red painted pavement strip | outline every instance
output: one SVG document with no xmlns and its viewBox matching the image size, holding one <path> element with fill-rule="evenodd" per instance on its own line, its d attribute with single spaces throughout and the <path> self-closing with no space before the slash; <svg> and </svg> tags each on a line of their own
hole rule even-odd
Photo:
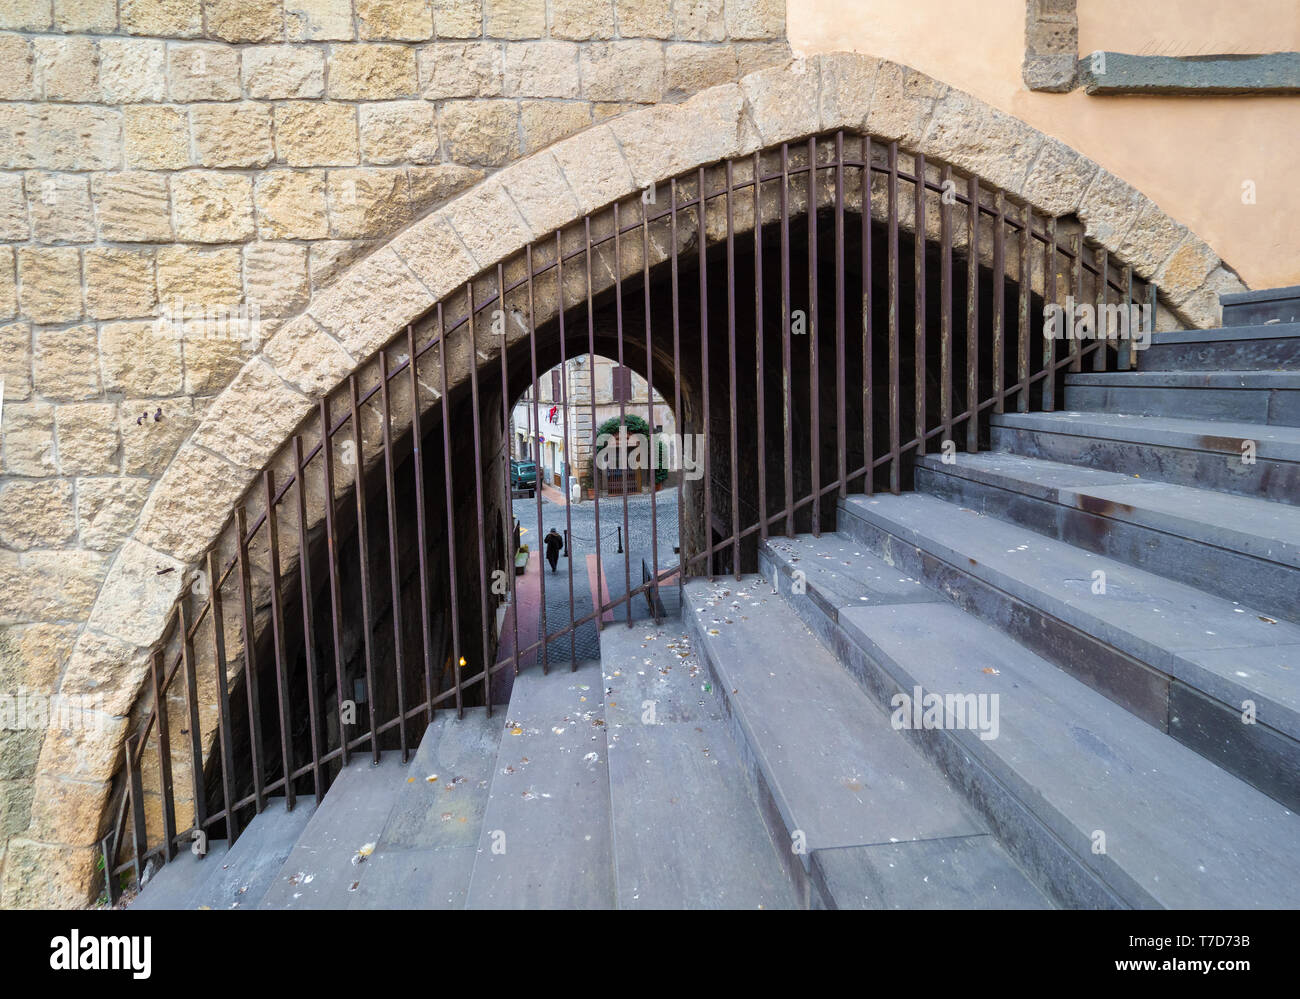
<svg viewBox="0 0 1300 999">
<path fill-rule="evenodd" d="M 515 650 L 514 637 L 515 631 L 512 616 L 517 610 L 519 642 L 521 647 L 526 648 L 538 640 L 540 627 L 540 577 L 541 553 L 534 551 L 530 555 L 524 574 L 515 578 L 515 603 L 507 608 L 500 636 L 497 664 L 513 656 Z M 518 666 L 520 670 L 537 662 L 537 649 L 521 656 Z"/>
<path fill-rule="evenodd" d="M 559 488 L 543 483 L 542 488 L 542 495 L 548 501 L 559 506 L 564 507 L 568 505 L 567 498 Z"/>
</svg>

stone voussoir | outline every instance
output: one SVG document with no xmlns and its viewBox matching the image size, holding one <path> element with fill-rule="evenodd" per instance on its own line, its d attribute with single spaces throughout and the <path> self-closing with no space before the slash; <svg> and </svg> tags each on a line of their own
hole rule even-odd
<svg viewBox="0 0 1300 999">
<path fill-rule="evenodd" d="M 317 296 L 308 312 L 352 356 L 364 359 L 382 346 L 407 324 L 434 305 L 434 300 L 429 291 L 391 246 L 386 246 L 349 269 L 328 289 Z"/>
<path fill-rule="evenodd" d="M 170 612 L 183 589 L 185 564 L 132 538 L 125 544 L 111 566 L 87 623 L 89 627 L 138 646 L 150 646 L 160 639 Z"/>
<path fill-rule="evenodd" d="M 264 347 L 263 355 L 280 377 L 308 396 L 318 399 L 345 377 L 357 366 L 357 359 L 349 353 L 331 336 L 323 331 L 311 316 L 304 314 L 285 324 Z"/>
<path fill-rule="evenodd" d="M 187 564 L 194 564 L 215 539 L 232 506 L 241 496 L 253 478 L 252 470 L 234 465 L 211 451 L 188 442 L 180 450 L 146 502 L 136 534 L 136 539 Z"/>
<path fill-rule="evenodd" d="M 745 115 L 745 94 L 737 84 L 725 84 L 705 91 L 680 105 L 652 107 L 615 118 L 610 124 L 638 186 L 644 188 L 681 173 L 699 164 L 750 153 L 760 146 L 757 136 Z M 665 134 L 676 134 L 680 140 L 671 144 L 664 141 Z"/>
</svg>

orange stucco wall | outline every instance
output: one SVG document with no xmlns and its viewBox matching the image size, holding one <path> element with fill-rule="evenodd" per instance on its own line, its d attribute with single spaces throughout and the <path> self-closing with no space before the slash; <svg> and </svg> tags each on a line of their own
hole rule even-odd
<svg viewBox="0 0 1300 999">
<path fill-rule="evenodd" d="M 1023 83 L 1025 0 L 789 0 L 787 29 L 796 54 L 850 49 L 899 61 L 969 92 L 1061 139 L 1135 186 L 1209 242 L 1251 288 L 1300 284 L 1300 197 L 1295 176 L 1300 162 L 1300 97 L 1089 97 L 1079 90 L 1066 94 L 1033 93 Z M 1102 49 L 1140 54 L 1187 55 L 1300 50 L 1300 6 L 1293 0 L 1162 0 L 1079 0 L 1079 53 Z M 1243 204 L 1243 184 L 1253 181 L 1256 203 Z"/>
</svg>

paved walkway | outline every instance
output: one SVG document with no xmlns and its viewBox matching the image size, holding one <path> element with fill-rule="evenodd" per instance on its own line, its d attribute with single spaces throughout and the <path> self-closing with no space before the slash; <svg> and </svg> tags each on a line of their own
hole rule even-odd
<svg viewBox="0 0 1300 999">
<path fill-rule="evenodd" d="M 552 489 L 542 490 L 542 524 L 538 524 L 536 498 L 514 500 L 514 514 L 524 528 L 522 539 L 532 553 L 526 575 L 516 577 L 516 591 L 520 614 L 520 644 L 525 647 L 536 640 L 543 605 L 545 609 L 545 633 L 552 634 L 594 611 L 593 593 L 603 593 L 605 603 L 625 595 L 629 579 L 632 589 L 642 584 L 642 559 L 648 567 L 653 560 L 652 523 L 657 527 L 659 568 L 661 572 L 677 562 L 678 510 L 676 491 L 655 493 L 652 512 L 650 494 L 627 497 L 627 535 L 623 536 L 623 498 L 607 498 L 600 501 L 600 574 L 597 573 L 596 506 L 589 499 L 569 506 L 551 500 Z M 578 626 L 574 632 L 550 639 L 545 653 L 552 666 L 600 660 L 600 642 L 598 625 L 593 621 Z M 569 534 L 569 549 L 561 554 L 555 573 L 541 561 L 542 539 L 551 528 Z M 624 623 L 627 614 L 626 606 L 616 606 L 603 616 L 606 627 Z M 645 618 L 648 608 L 643 597 L 634 599 L 632 618 Z M 503 635 L 502 649 L 507 657 L 513 648 L 513 629 L 509 616 L 504 627 L 512 633 L 508 644 Z M 533 660 L 525 658 L 520 665 L 531 665 Z M 570 602 L 570 572 L 572 576 L 572 606 Z"/>
</svg>

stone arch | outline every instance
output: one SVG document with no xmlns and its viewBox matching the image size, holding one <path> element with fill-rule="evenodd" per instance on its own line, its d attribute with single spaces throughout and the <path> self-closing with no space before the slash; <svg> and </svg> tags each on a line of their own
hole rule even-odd
<svg viewBox="0 0 1300 999">
<path fill-rule="evenodd" d="M 1162 302 L 1172 320 L 1191 326 L 1210 326 L 1218 317 L 1217 295 L 1244 287 L 1202 240 L 1129 185 L 1057 140 L 959 90 L 900 64 L 854 54 L 832 54 L 788 63 L 703 91 L 681 104 L 656 106 L 610 119 L 521 160 L 399 232 L 314 297 L 306 311 L 283 326 L 209 407 L 201 423 L 155 486 L 130 539 L 117 555 L 63 671 L 62 695 L 108 693 L 100 723 L 75 746 L 66 732 L 51 726 L 41 750 L 30 827 L 10 848 L 10 864 L 56 869 L 45 904 L 78 904 L 93 881 L 93 848 L 133 705 L 147 675 L 148 651 L 162 641 L 189 569 L 218 539 L 233 506 L 328 394 L 452 291 L 543 237 L 642 189 L 699 167 L 835 128 L 862 131 L 986 179 L 1045 214 L 1078 216 L 1088 236 L 1161 286 Z M 65 781 L 82 785 L 76 794 L 64 793 Z"/>
</svg>

